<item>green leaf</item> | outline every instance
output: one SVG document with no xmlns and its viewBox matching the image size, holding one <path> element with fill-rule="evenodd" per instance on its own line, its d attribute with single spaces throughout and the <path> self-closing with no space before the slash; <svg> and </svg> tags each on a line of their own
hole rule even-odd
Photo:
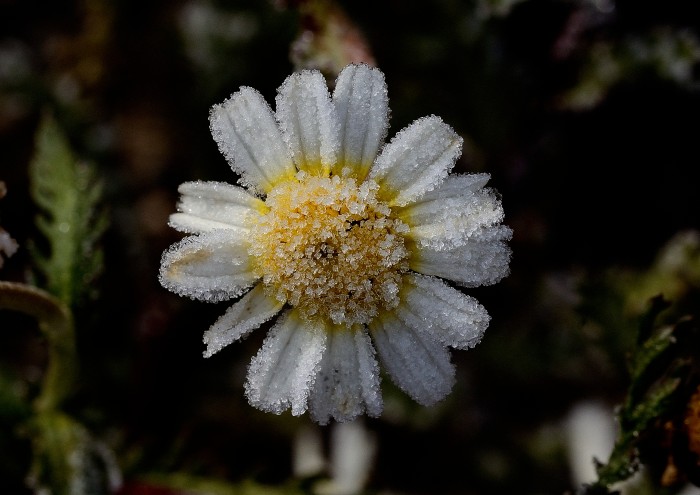
<svg viewBox="0 0 700 495">
<path fill-rule="evenodd" d="M 40 123 L 36 136 L 36 149 L 29 169 L 31 194 L 35 202 L 44 211 L 36 220 L 37 227 L 48 241 L 49 254 L 45 255 L 35 250 L 34 256 L 36 265 L 46 278 L 46 288 L 68 306 L 73 306 L 89 296 L 91 283 L 102 269 L 102 252 L 96 243 L 107 228 L 106 216 L 98 208 L 103 188 L 93 167 L 77 161 L 66 139 L 54 119 L 46 115 Z"/>
<path fill-rule="evenodd" d="M 36 409 L 40 411 L 53 409 L 59 407 L 72 391 L 77 373 L 77 360 L 74 335 L 74 326 L 71 312 L 61 301 L 47 292 L 29 285 L 10 282 L 0 281 L 0 309 L 16 311 L 29 315 L 37 319 L 41 331 L 47 341 L 49 358 L 40 393 L 35 402 Z"/>
<path fill-rule="evenodd" d="M 99 495 L 112 493 L 118 484 L 121 476 L 112 455 L 105 447 L 94 440 L 86 428 L 70 417 L 60 412 L 48 411 L 38 415 L 28 424 L 33 443 L 34 459 L 29 479 L 30 483 L 37 492 L 49 488 L 54 495 Z"/>
<path fill-rule="evenodd" d="M 598 481 L 589 487 L 585 494 L 598 493 L 594 490 L 605 490 L 615 483 L 625 480 L 638 470 L 640 461 L 639 456 L 640 440 L 653 428 L 660 418 L 667 417 L 675 402 L 685 375 L 689 372 L 688 360 L 682 355 L 676 334 L 683 331 L 685 325 L 682 319 L 678 324 L 657 329 L 654 324 L 660 313 L 669 306 L 661 297 L 652 298 L 649 308 L 640 321 L 638 338 L 632 351 L 629 368 L 631 380 L 626 399 L 620 409 L 618 415 L 620 431 L 613 450 L 607 463 L 597 466 Z"/>
</svg>

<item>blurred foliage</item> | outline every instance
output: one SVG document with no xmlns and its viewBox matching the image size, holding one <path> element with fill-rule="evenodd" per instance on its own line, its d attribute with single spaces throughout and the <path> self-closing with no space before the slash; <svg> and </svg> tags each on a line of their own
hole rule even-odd
<svg viewBox="0 0 700 495">
<path fill-rule="evenodd" d="M 688 385 L 697 381 L 693 364 L 700 362 L 700 329 L 695 322 L 686 319 L 676 324 L 657 328 L 654 323 L 668 305 L 660 296 L 651 300 L 651 306 L 641 321 L 636 343 L 629 358 L 630 383 L 625 400 L 617 412 L 620 430 L 613 450 L 607 463 L 597 464 L 598 481 L 581 492 L 587 494 L 608 493 L 606 489 L 633 476 L 638 470 L 642 461 L 651 459 L 646 455 L 645 449 L 659 450 L 657 442 L 649 442 L 649 437 L 671 417 L 684 413 L 689 400 Z M 659 466 L 649 466 L 654 471 L 659 472 Z M 665 484 L 663 480 L 655 479 L 656 484 Z"/>
<path fill-rule="evenodd" d="M 313 493 L 334 475 L 332 430 L 319 430 L 319 462 L 312 474 L 294 474 L 292 445 L 309 419 L 267 415 L 249 408 L 241 391 L 246 365 L 265 335 L 264 328 L 209 361 L 200 358 L 201 334 L 224 310 L 179 299 L 158 286 L 156 275 L 160 253 L 178 237 L 167 226 L 179 183 L 188 180 L 234 180 L 208 133 L 208 108 L 244 85 L 256 88 L 271 102 L 280 83 L 294 68 L 317 67 L 330 78 L 348 61 L 376 62 L 387 76 L 392 114 L 390 136 L 415 118 L 438 114 L 465 138 L 465 149 L 455 171 L 489 171 L 492 186 L 502 193 L 508 224 L 514 228 L 512 275 L 499 286 L 471 290 L 494 318 L 483 342 L 472 351 L 453 353 L 459 374 L 453 395 L 433 409 L 420 408 L 384 379 L 385 415 L 365 423 L 378 445 L 367 493 L 445 494 L 555 494 L 577 489 L 569 461 L 568 412 L 579 403 L 594 400 L 617 407 L 620 430 L 613 456 L 599 468 L 601 480 L 587 491 L 676 494 L 689 482 L 698 484 L 698 458 L 689 445 L 688 415 L 697 389 L 696 323 L 700 304 L 700 173 L 697 164 L 698 77 L 700 8 L 695 2 L 640 2 L 629 0 L 437 0 L 433 2 L 288 0 L 179 0 L 172 2 L 6 0 L 0 3 L 0 177 L 8 192 L 0 203 L 2 230 L 20 246 L 2 265 L 0 293 L 0 474 L 7 492 L 25 494 L 51 487 L 54 493 L 115 492 L 121 495 L 203 493 Z M 613 484 L 644 464 L 642 487 Z M 671 306 L 649 310 L 649 301 L 661 293 Z"/>
<path fill-rule="evenodd" d="M 36 151 L 29 167 L 32 199 L 45 212 L 36 219 L 37 228 L 47 238 L 50 254 L 44 255 L 35 249 L 34 262 L 46 278 L 46 288 L 68 306 L 76 305 L 89 295 L 95 296 L 91 285 L 103 267 L 103 252 L 96 242 L 105 232 L 107 225 L 107 216 L 99 210 L 98 203 L 102 194 L 102 184 L 97 181 L 94 168 L 77 162 L 70 149 L 68 143 L 51 117 L 44 116 L 37 131 Z"/>
</svg>

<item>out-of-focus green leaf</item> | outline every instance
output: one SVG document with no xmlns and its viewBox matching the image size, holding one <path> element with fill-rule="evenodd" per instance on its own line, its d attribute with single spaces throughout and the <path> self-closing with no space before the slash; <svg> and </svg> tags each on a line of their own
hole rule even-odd
<svg viewBox="0 0 700 495">
<path fill-rule="evenodd" d="M 8 373 L 9 372 L 0 366 L 0 422 L 9 421 L 13 422 L 27 417 L 31 414 L 31 409 L 25 399 L 24 394 L 17 378 Z"/>
<path fill-rule="evenodd" d="M 97 495 L 111 493 L 119 483 L 120 474 L 107 450 L 95 441 L 84 427 L 63 413 L 51 411 L 39 414 L 30 423 L 30 432 L 33 442 L 35 455 L 29 481 L 38 490 L 49 486 L 53 495 Z"/>
<path fill-rule="evenodd" d="M 44 213 L 36 218 L 37 228 L 45 235 L 48 242 L 49 254 L 45 256 L 35 250 L 35 262 L 45 277 L 47 289 L 67 305 L 74 305 L 90 294 L 90 284 L 102 269 L 103 253 L 96 243 L 107 227 L 106 216 L 98 210 L 103 188 L 92 166 L 77 161 L 65 137 L 54 120 L 45 115 L 37 131 L 35 153 L 30 165 L 31 194 L 34 200 Z"/>
<path fill-rule="evenodd" d="M 61 403 L 68 395 L 72 389 L 77 371 L 77 361 L 74 337 L 73 319 L 69 310 L 60 300 L 43 290 L 24 284 L 0 281 L 0 308 L 20 312 L 36 318 L 40 329 L 47 340 L 49 359 L 40 394 L 36 400 L 35 405 L 38 410 L 49 410 L 59 407 Z"/>
</svg>

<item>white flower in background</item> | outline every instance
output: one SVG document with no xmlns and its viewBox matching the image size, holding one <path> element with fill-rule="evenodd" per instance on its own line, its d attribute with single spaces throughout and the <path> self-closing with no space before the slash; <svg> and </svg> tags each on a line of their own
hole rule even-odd
<svg viewBox="0 0 700 495">
<path fill-rule="evenodd" d="M 17 242 L 6 231 L 0 227 L 0 269 L 4 264 L 4 257 L 8 258 L 15 254 L 19 246 Z M 6 195 L 7 191 L 5 183 L 2 181 L 0 181 L 0 200 Z"/>
<path fill-rule="evenodd" d="M 447 176 L 461 152 L 461 138 L 437 116 L 418 119 L 383 147 L 389 116 L 387 91 L 382 71 L 363 65 L 350 65 L 341 72 L 332 97 L 319 71 L 292 73 L 278 90 L 275 113 L 256 90 L 244 87 L 211 111 L 210 122 L 215 141 L 247 189 L 219 182 L 190 182 L 180 185 L 181 200 L 169 223 L 176 229 L 191 234 L 164 253 L 160 271 L 160 283 L 172 292 L 211 303 L 241 297 L 204 335 L 207 358 L 282 312 L 249 367 L 245 389 L 249 402 L 260 409 L 278 414 L 289 408 L 295 416 L 308 410 L 316 422 L 347 421 L 363 413 L 376 417 L 383 409 L 376 352 L 393 381 L 420 404 L 431 405 L 446 397 L 453 385 L 456 373 L 447 348 L 466 349 L 478 344 L 490 320 L 486 310 L 474 299 L 445 283 L 438 276 L 465 287 L 496 283 L 508 273 L 510 228 L 502 225 L 503 211 L 495 192 L 484 188 L 488 174 Z"/>
</svg>

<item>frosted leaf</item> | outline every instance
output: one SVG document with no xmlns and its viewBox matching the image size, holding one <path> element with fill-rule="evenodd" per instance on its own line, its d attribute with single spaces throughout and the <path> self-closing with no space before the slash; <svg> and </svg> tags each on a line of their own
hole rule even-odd
<svg viewBox="0 0 700 495">
<path fill-rule="evenodd" d="M 457 247 L 463 245 L 485 228 L 497 225 L 503 221 L 504 215 L 500 200 L 492 190 L 480 188 L 488 179 L 487 173 L 474 176 L 469 175 L 449 177 L 434 190 L 426 194 L 416 203 L 397 209 L 397 215 L 411 226 L 409 237 L 417 242 L 418 246 L 426 246 L 438 249 Z"/>
<path fill-rule="evenodd" d="M 378 69 L 363 65 L 349 65 L 339 74 L 333 96 L 333 100 L 336 106 L 340 128 L 340 154 L 336 165 L 333 169 L 334 174 L 340 175 L 346 166 L 351 170 L 351 174 L 361 180 L 365 177 L 376 157 L 378 151 L 386 136 L 389 118 L 388 95 L 383 73 Z"/>
<path fill-rule="evenodd" d="M 369 176 L 379 182 L 386 194 L 386 199 L 391 205 L 404 206 L 431 190 L 443 181 L 454 165 L 461 152 L 462 138 L 457 135 L 453 129 L 436 116 L 429 116 L 417 120 L 399 132 L 381 152 L 370 172 Z"/>
<path fill-rule="evenodd" d="M 382 407 L 378 365 L 375 358 L 375 352 L 367 332 L 360 325 L 352 329 L 344 326 L 336 326 L 328 334 L 328 349 L 324 355 L 319 372 L 310 397 L 310 412 L 313 419 L 320 424 L 327 424 L 331 418 L 341 422 L 352 420 L 366 411 L 369 416 L 377 416 L 381 413 Z"/>
<path fill-rule="evenodd" d="M 411 250 L 410 266 L 412 270 L 423 274 L 437 276 L 451 280 L 468 287 L 472 287 L 496 283 L 508 274 L 511 251 L 505 242 L 511 238 L 513 232 L 507 226 L 500 225 L 477 230 L 463 245 L 455 247 L 446 245 L 442 247 L 424 246 L 413 246 Z"/>
<path fill-rule="evenodd" d="M 256 281 L 257 277 L 253 272 L 246 239 L 236 234 L 236 230 L 218 230 L 195 236 L 190 236 L 171 246 L 162 256 L 159 277 L 160 283 L 167 289 L 180 295 L 204 301 L 215 302 L 234 298 L 239 296 Z"/>
<path fill-rule="evenodd" d="M 450 355 L 448 350 L 425 332 L 417 332 L 405 325 L 392 315 L 387 315 L 370 323 L 370 331 L 382 363 L 396 385 L 421 405 L 430 406 L 445 398 L 450 392 L 455 381 L 455 367 L 450 361 Z"/>
<path fill-rule="evenodd" d="M 399 319 L 416 331 L 428 333 L 444 345 L 459 349 L 468 349 L 479 343 L 489 323 L 490 318 L 485 308 L 474 298 L 463 294 L 437 278 L 415 274 L 410 274 L 405 277 L 407 285 L 403 299 L 403 303 L 395 312 Z"/>
<path fill-rule="evenodd" d="M 199 181 L 182 183 L 178 189 L 181 195 L 178 205 L 178 213 L 171 215 L 169 224 L 177 230 L 188 233 L 201 233 L 223 228 L 228 229 L 238 229 L 243 234 L 249 229 L 252 219 L 258 217 L 266 208 L 264 203 L 241 188 L 221 182 L 204 182 Z"/>
<path fill-rule="evenodd" d="M 301 415 L 306 411 L 308 397 L 320 367 L 320 362 L 326 347 L 327 335 L 322 323 L 301 320 L 293 310 L 285 314 L 270 331 L 257 355 L 251 360 L 245 386 L 246 395 L 251 405 L 265 411 L 279 414 L 290 408 L 293 415 Z"/>
<path fill-rule="evenodd" d="M 283 140 L 271 109 L 260 93 L 250 87 L 243 87 L 227 100 L 212 107 L 210 114 L 210 126 L 212 134 L 220 150 L 234 170 L 241 175 L 241 182 L 258 192 L 267 192 L 277 183 L 282 180 L 292 178 L 296 171 Z"/>
<path fill-rule="evenodd" d="M 339 126 L 335 107 L 331 99 L 324 79 L 320 72 L 306 70 L 290 75 L 279 88 L 276 100 L 276 113 L 284 139 L 290 150 L 297 168 L 313 175 L 327 176 L 331 168 L 336 162 L 339 149 Z"/>
<path fill-rule="evenodd" d="M 265 294 L 263 286 L 259 284 L 235 303 L 204 333 L 203 341 L 207 346 L 203 357 L 209 357 L 235 341 L 244 338 L 253 330 L 277 314 L 284 304 Z"/>
</svg>

